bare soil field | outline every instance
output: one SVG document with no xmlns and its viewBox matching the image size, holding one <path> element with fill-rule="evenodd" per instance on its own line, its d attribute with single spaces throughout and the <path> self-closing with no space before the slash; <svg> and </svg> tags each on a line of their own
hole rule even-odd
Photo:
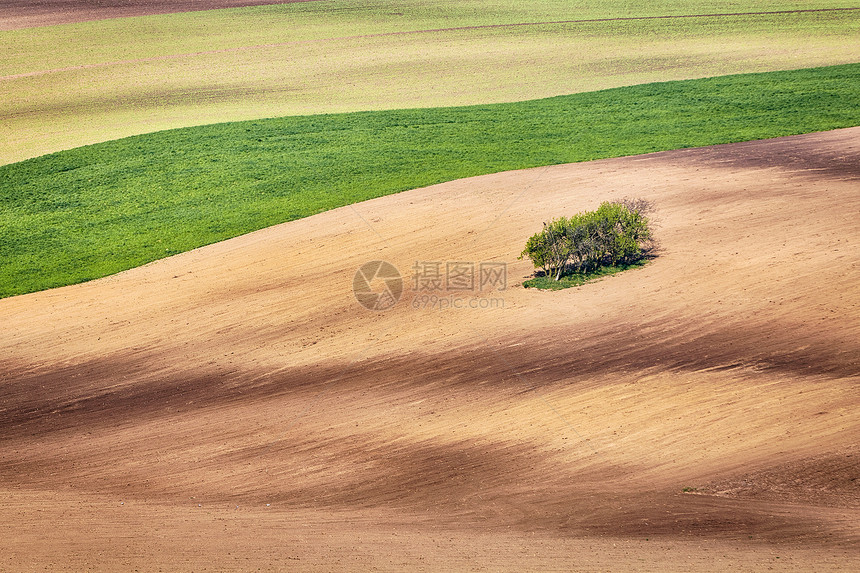
<svg viewBox="0 0 860 573">
<path fill-rule="evenodd" d="M 90 283 L 0 300 L 0 570 L 412 570 L 848 571 L 860 569 L 860 283 L 858 279 L 860 127 L 833 132 L 489 175 L 406 192 L 287 223 Z M 656 203 L 660 255 L 645 267 L 562 292 L 540 292 L 519 287 L 532 265 L 516 259 L 527 237 L 553 216 L 584 210 L 620 196 L 644 197 Z M 413 290 L 413 266 L 453 262 L 507 264 L 507 283 L 466 290 Z M 390 311 L 367 311 L 352 296 L 355 269 L 372 260 L 390 261 L 403 275 L 404 294 Z"/>
<path fill-rule="evenodd" d="M 6 30 L 116 18 L 229 8 L 313 1 L 317 0 L 116 0 L 104 1 L 82 0 L 0 0 L 0 30 Z"/>
</svg>

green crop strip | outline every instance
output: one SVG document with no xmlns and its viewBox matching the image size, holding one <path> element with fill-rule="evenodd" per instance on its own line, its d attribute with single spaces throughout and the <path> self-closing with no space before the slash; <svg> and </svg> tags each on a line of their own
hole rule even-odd
<svg viewBox="0 0 860 573">
<path fill-rule="evenodd" d="M 510 104 L 303 116 L 221 124 L 160 132 L 79 148 L 0 167 L 0 296 L 9 296 L 94 279 L 213 242 L 355 202 L 454 179 L 500 171 L 811 132 L 860 125 L 860 63 L 839 66 L 642 85 Z"/>
</svg>

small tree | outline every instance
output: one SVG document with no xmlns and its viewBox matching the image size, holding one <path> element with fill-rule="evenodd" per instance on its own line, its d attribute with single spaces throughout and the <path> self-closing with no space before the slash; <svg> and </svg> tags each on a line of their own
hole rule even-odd
<svg viewBox="0 0 860 573">
<path fill-rule="evenodd" d="M 520 258 L 525 255 L 531 259 L 536 268 L 541 268 L 546 275 L 550 275 L 553 268 L 552 253 L 550 247 L 549 235 L 546 231 L 547 224 L 544 222 L 544 231 L 531 236 L 527 241 L 525 248 Z"/>
<path fill-rule="evenodd" d="M 603 255 L 609 263 L 614 265 L 620 262 L 631 262 L 638 259 L 642 256 L 646 242 L 650 240 L 651 235 L 647 218 L 639 212 L 632 210 L 622 202 L 614 202 L 610 203 L 603 203 L 594 214 L 599 226 L 602 245 L 604 251 Z"/>
<path fill-rule="evenodd" d="M 562 217 L 544 224 L 543 230 L 529 238 L 522 256 L 527 255 L 533 262 L 536 268 L 540 267 L 547 276 L 555 276 L 560 277 L 572 255 L 569 238 L 567 234 L 570 227 L 569 221 Z"/>
</svg>

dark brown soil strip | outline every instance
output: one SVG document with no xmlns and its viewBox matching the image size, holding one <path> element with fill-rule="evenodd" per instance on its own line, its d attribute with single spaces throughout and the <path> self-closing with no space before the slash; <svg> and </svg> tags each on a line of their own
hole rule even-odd
<svg viewBox="0 0 860 573">
<path fill-rule="evenodd" d="M 116 18 L 199 11 L 217 9 L 316 1 L 318 0 L 108 0 L 96 2 L 92 0 L 0 0 L 0 30 L 19 29 Z"/>
</svg>

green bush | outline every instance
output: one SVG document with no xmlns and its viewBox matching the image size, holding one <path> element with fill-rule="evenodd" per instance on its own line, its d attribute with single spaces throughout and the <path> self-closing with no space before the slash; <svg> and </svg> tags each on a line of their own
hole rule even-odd
<svg viewBox="0 0 860 573">
<path fill-rule="evenodd" d="M 527 257 L 548 277 L 552 277 L 557 281 L 570 273 L 590 273 L 604 266 L 629 265 L 642 259 L 653 247 L 650 223 L 646 215 L 653 207 L 649 202 L 641 199 L 605 202 L 595 211 L 579 213 L 569 218 L 561 217 L 544 224 L 543 230 L 529 238 L 520 258 Z"/>
</svg>

